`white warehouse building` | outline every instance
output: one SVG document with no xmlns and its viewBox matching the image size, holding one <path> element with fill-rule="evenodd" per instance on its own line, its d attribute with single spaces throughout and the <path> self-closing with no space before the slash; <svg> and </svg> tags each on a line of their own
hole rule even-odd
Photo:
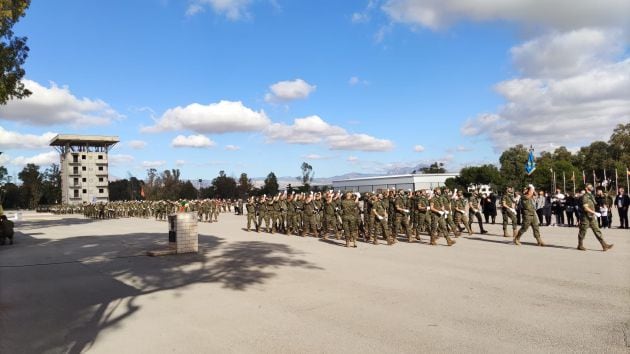
<svg viewBox="0 0 630 354">
<path fill-rule="evenodd" d="M 344 190 L 363 193 L 366 192 L 376 192 L 388 189 L 397 189 L 410 190 L 414 191 L 424 189 L 431 189 L 444 186 L 446 179 L 458 177 L 460 173 L 442 173 L 438 174 L 411 174 L 383 176 L 365 177 L 332 181 L 334 190 Z"/>
</svg>

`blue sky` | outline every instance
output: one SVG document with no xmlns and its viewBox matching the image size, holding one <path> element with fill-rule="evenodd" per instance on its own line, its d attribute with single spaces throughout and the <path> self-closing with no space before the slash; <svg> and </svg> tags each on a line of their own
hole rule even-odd
<svg viewBox="0 0 630 354">
<path fill-rule="evenodd" d="M 540 152 L 564 145 L 573 148 L 608 137 L 616 124 L 630 121 L 630 60 L 628 54 L 628 22 L 618 14 L 630 9 L 619 1 L 588 2 L 568 8 L 565 0 L 549 1 L 555 5 L 545 9 L 536 1 L 391 0 L 315 1 L 225 0 L 67 1 L 34 1 L 15 33 L 29 37 L 30 54 L 26 66 L 27 87 L 35 89 L 32 97 L 0 108 L 0 146 L 2 161 L 12 173 L 29 161 L 46 166 L 56 158 L 45 142 L 55 133 L 118 135 L 122 140 L 111 153 L 111 175 L 145 177 L 147 168 L 179 168 L 184 178 L 213 178 L 221 169 L 237 177 L 243 171 L 256 178 L 273 171 L 280 176 L 297 176 L 303 160 L 312 164 L 317 176 L 331 176 L 351 172 L 379 173 L 442 160 L 450 171 L 481 163 L 498 163 L 499 151 L 516 144 L 534 145 Z"/>
</svg>

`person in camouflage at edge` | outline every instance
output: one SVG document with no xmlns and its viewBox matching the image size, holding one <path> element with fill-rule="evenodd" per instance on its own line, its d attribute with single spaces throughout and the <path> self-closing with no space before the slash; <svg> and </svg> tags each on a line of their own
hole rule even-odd
<svg viewBox="0 0 630 354">
<path fill-rule="evenodd" d="M 614 244 L 607 244 L 604 240 L 597 219 L 602 215 L 597 212 L 595 207 L 596 203 L 592 193 L 594 187 L 590 184 L 587 184 L 585 188 L 586 192 L 581 198 L 580 203 L 582 207 L 582 213 L 579 226 L 578 239 L 578 243 L 577 250 L 584 251 L 586 250 L 583 245 L 583 241 L 589 228 L 592 230 L 595 236 L 600 243 L 604 252 L 612 248 Z"/>
<path fill-rule="evenodd" d="M 395 220 L 393 236 L 394 238 L 398 236 L 399 231 L 403 230 L 407 238 L 408 242 L 413 242 L 412 238 L 408 220 L 409 209 L 407 207 L 403 191 L 399 190 L 397 195 L 394 201 L 395 209 Z"/>
<path fill-rule="evenodd" d="M 516 218 L 516 204 L 514 199 L 514 195 L 513 191 L 511 187 L 507 187 L 505 192 L 501 200 L 503 227 L 504 237 L 509 237 L 508 230 L 508 222 L 511 222 L 512 226 L 512 237 L 516 237 L 517 228 L 518 226 Z"/>
<path fill-rule="evenodd" d="M 467 201 L 464 195 L 462 190 L 456 192 L 456 198 L 454 201 L 455 224 L 458 229 L 463 222 L 465 228 L 469 235 L 473 235 L 466 213 Z"/>
<path fill-rule="evenodd" d="M 358 226 L 356 222 L 356 218 L 358 206 L 353 197 L 352 192 L 346 192 L 344 198 L 341 202 L 341 209 L 343 229 L 346 242 L 346 247 L 352 247 L 356 248 L 356 241 L 358 237 Z"/>
<path fill-rule="evenodd" d="M 451 246 L 455 244 L 455 241 L 450 238 L 448 230 L 447 230 L 445 221 L 448 211 L 445 210 L 443 203 L 443 199 L 441 196 L 441 191 L 439 188 L 435 188 L 433 197 L 430 200 L 430 207 L 432 220 L 430 245 L 436 245 L 436 241 L 440 235 L 444 236 L 447 241 L 447 245 Z"/>
<path fill-rule="evenodd" d="M 534 238 L 536 239 L 538 246 L 545 246 L 541 238 L 539 227 L 539 223 L 534 202 L 536 195 L 534 186 L 531 185 L 525 189 L 522 198 L 523 211 L 522 216 L 523 218 L 521 227 L 515 236 L 513 241 L 515 245 L 521 245 L 520 240 L 522 236 L 528 229 L 531 225 L 534 234 Z"/>
</svg>

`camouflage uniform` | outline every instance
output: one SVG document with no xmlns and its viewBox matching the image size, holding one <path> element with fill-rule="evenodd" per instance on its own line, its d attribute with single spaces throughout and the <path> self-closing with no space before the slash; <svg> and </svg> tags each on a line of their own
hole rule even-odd
<svg viewBox="0 0 630 354">
<path fill-rule="evenodd" d="M 541 239 L 539 228 L 539 223 L 534 202 L 535 194 L 534 197 L 530 197 L 529 194 L 525 194 L 522 196 L 523 214 L 523 220 L 522 225 L 518 232 L 514 238 L 514 242 L 516 245 L 520 245 L 520 239 L 524 233 L 528 230 L 529 226 L 531 226 L 533 230 L 535 240 L 536 239 L 539 246 L 545 246 Z"/>
<path fill-rule="evenodd" d="M 513 237 L 515 236 L 517 227 L 516 213 L 511 210 L 515 210 L 515 203 L 513 194 L 506 192 L 502 199 L 501 203 L 502 207 L 502 216 L 504 237 L 509 237 L 508 232 L 508 218 L 512 224 L 513 233 Z"/>
<path fill-rule="evenodd" d="M 358 207 L 355 201 L 352 200 L 349 195 L 346 195 L 346 198 L 341 201 L 342 222 L 343 226 L 344 233 L 346 241 L 346 247 L 356 247 L 356 242 L 358 235 L 358 226 L 356 223 L 356 215 Z"/>
<path fill-rule="evenodd" d="M 402 226 L 402 228 L 406 235 L 408 242 L 412 242 L 411 232 L 410 231 L 408 217 L 409 211 L 401 192 L 395 199 L 395 216 L 396 218 L 394 228 L 393 237 L 396 238 Z"/>
<path fill-rule="evenodd" d="M 603 238 L 602 233 L 599 227 L 596 215 L 588 212 L 587 208 L 595 212 L 595 199 L 591 193 L 587 192 L 581 199 L 582 211 L 583 209 L 582 216 L 580 221 L 578 237 L 578 250 L 586 250 L 583 246 L 583 241 L 589 228 L 592 229 L 595 236 L 602 246 L 603 251 L 606 251 L 614 246 L 606 244 Z"/>
</svg>

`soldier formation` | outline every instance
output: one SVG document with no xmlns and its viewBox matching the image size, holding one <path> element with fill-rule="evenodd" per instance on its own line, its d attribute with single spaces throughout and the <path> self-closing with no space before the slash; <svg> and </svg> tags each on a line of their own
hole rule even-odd
<svg viewBox="0 0 630 354">
<path fill-rule="evenodd" d="M 401 235 L 409 242 L 421 241 L 421 234 L 429 236 L 429 245 L 436 245 L 439 238 L 444 238 L 448 246 L 454 245 L 463 231 L 473 235 L 473 221 L 477 220 L 480 235 L 487 233 L 482 223 L 482 199 L 476 190 L 467 199 L 461 190 L 452 192 L 447 188 L 436 188 L 432 190 L 386 190 L 375 193 L 360 194 L 346 191 L 291 194 L 283 193 L 273 196 L 250 197 L 245 204 L 242 200 L 216 199 L 165 201 L 122 201 L 76 205 L 61 205 L 53 209 L 54 214 L 82 214 L 86 217 L 100 219 L 136 217 L 166 220 L 168 215 L 177 212 L 196 212 L 199 222 L 217 222 L 219 214 L 233 211 L 240 215 L 247 210 L 247 231 L 251 230 L 302 236 L 344 238 L 346 247 L 356 247 L 357 239 L 377 245 L 381 239 L 389 245 L 395 244 Z M 534 187 L 530 185 L 522 191 L 522 196 L 508 187 L 500 200 L 500 206 L 503 218 L 503 237 L 512 237 L 514 245 L 520 245 L 520 238 L 531 227 L 538 246 L 545 246 L 540 234 L 536 203 L 537 194 Z M 605 251 L 614 246 L 605 242 L 597 221 L 601 216 L 596 207 L 597 203 L 592 193 L 594 187 L 589 184 L 578 196 L 578 215 L 580 220 L 577 249 L 584 250 L 583 240 L 590 227 Z M 517 215 L 522 221 L 518 229 Z"/>
<path fill-rule="evenodd" d="M 355 247 L 358 239 L 377 245 L 382 238 L 388 245 L 394 245 L 402 234 L 408 242 L 421 241 L 421 234 L 429 235 L 429 245 L 436 245 L 439 238 L 444 238 L 448 246 L 454 245 L 463 231 L 473 235 L 472 223 L 477 220 L 480 234 L 486 234 L 481 217 L 481 198 L 475 190 L 468 199 L 461 190 L 452 192 L 447 188 L 437 188 L 433 190 L 419 190 L 414 192 L 401 190 L 387 190 L 375 193 L 360 194 L 346 191 L 291 194 L 283 193 L 273 196 L 250 197 L 245 205 L 247 212 L 247 231 L 252 231 L 324 238 L 332 236 L 339 240 L 343 234 L 346 247 Z M 538 246 L 546 246 L 541 237 L 535 204 L 536 190 L 531 184 L 516 198 L 512 188 L 507 188 L 501 200 L 500 206 L 503 218 L 503 236 L 512 238 L 514 244 L 519 246 L 521 237 L 531 227 Z M 614 246 L 605 243 L 597 222 L 598 214 L 592 192 L 593 186 L 588 184 L 581 198 L 580 228 L 577 249 L 584 250 L 583 240 L 587 230 L 591 228 L 605 251 Z M 522 220 L 520 230 L 517 221 L 517 207 L 521 212 Z"/>
<path fill-rule="evenodd" d="M 153 201 L 119 201 L 103 203 L 86 203 L 79 205 L 61 205 L 52 209 L 52 212 L 58 214 L 83 214 L 86 218 L 102 219 L 125 218 L 131 217 L 150 218 L 154 218 L 157 220 L 166 220 L 168 215 L 178 212 L 196 212 L 200 222 L 217 222 L 220 213 L 226 213 L 234 211 L 242 214 L 239 210 L 240 201 L 235 201 L 228 199 L 204 199 L 187 201 L 189 200 L 169 201 L 165 200 Z"/>
<path fill-rule="evenodd" d="M 381 238 L 389 245 L 396 244 L 399 235 L 404 235 L 408 242 L 420 241 L 422 233 L 429 236 L 429 244 L 434 245 L 441 236 L 446 240 L 447 245 L 452 246 L 463 231 L 473 234 L 471 223 L 474 218 L 478 220 L 481 233 L 486 233 L 481 222 L 480 199 L 476 191 L 470 199 L 464 197 L 462 192 L 451 193 L 447 188 L 443 190 L 437 188 L 433 190 L 420 190 L 415 192 L 400 190 L 388 190 L 376 193 L 331 192 L 303 194 L 290 194 L 282 193 L 275 196 L 250 197 L 246 204 L 247 214 L 247 231 L 251 230 L 307 236 L 326 238 L 333 236 L 337 239 L 345 238 L 346 247 L 356 247 L 356 242 L 359 238 L 376 245 Z"/>
</svg>

